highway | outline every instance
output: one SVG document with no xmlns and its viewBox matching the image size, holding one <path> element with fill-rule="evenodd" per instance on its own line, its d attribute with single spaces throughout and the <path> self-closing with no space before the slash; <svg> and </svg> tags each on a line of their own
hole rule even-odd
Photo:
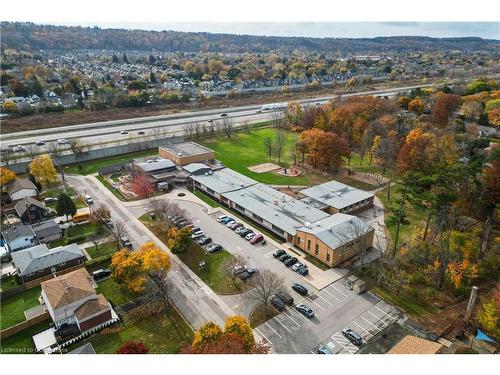
<svg viewBox="0 0 500 375">
<path fill-rule="evenodd" d="M 263 104 L 256 105 L 207 110 L 169 115 L 146 117 L 67 126 L 27 131 L 2 135 L 1 140 L 2 148 L 20 145 L 24 146 L 41 141 L 45 141 L 46 145 L 38 146 L 41 152 L 47 151 L 47 144 L 62 139 L 80 138 L 88 145 L 110 145 L 137 142 L 141 140 L 164 138 L 165 136 L 178 135 L 184 133 L 184 126 L 189 123 L 197 123 L 209 125 L 222 121 L 221 113 L 225 113 L 233 126 L 241 126 L 245 123 L 254 123 L 273 119 L 274 111 L 257 112 Z M 367 91 L 345 94 L 341 97 L 373 95 L 392 96 L 402 91 L 406 91 L 419 87 L 429 87 L 433 84 L 417 85 L 380 90 Z M 311 105 L 318 103 L 323 104 L 337 96 L 327 96 L 298 101 L 304 106 Z M 69 149 L 68 145 L 61 145 L 62 149 Z"/>
</svg>

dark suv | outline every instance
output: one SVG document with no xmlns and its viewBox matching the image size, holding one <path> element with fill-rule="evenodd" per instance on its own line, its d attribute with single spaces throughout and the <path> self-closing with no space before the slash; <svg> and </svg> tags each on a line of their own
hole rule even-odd
<svg viewBox="0 0 500 375">
<path fill-rule="evenodd" d="M 281 249 L 276 249 L 273 253 L 273 257 L 276 258 L 278 258 L 284 254 L 285 254 L 285 251 Z"/>
<path fill-rule="evenodd" d="M 288 254 L 286 253 L 282 255 L 279 258 L 279 259 L 281 262 L 285 262 L 287 260 L 291 258 L 292 257 Z"/>
<path fill-rule="evenodd" d="M 302 295 L 306 295 L 308 294 L 308 290 L 302 285 L 298 283 L 293 283 L 292 285 L 292 289 L 296 291 L 298 293 Z"/>
<path fill-rule="evenodd" d="M 352 343 L 357 346 L 361 346 L 362 344 L 362 338 L 358 333 L 351 329 L 347 327 L 342 330 L 342 334 Z"/>
<path fill-rule="evenodd" d="M 274 296 L 271 300 L 271 305 L 277 309 L 279 311 L 284 311 L 286 307 L 284 302 L 279 298 L 276 296 Z"/>
<path fill-rule="evenodd" d="M 286 267 L 290 267 L 295 264 L 298 260 L 296 257 L 292 257 L 288 259 L 284 262 L 284 264 Z"/>
<path fill-rule="evenodd" d="M 294 303 L 294 299 L 287 293 L 282 291 L 276 294 L 276 297 L 283 301 L 284 303 L 288 305 L 292 305 Z"/>
</svg>

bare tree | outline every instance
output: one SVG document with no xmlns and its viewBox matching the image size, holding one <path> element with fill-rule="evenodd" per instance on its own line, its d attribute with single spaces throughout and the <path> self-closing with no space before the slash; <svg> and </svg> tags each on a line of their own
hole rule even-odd
<svg viewBox="0 0 500 375">
<path fill-rule="evenodd" d="M 291 144 L 290 147 L 290 155 L 292 159 L 293 165 L 297 165 L 297 163 L 299 155 L 298 143 L 297 139 L 294 139 Z"/>
<path fill-rule="evenodd" d="M 267 156 L 269 161 L 272 159 L 273 153 L 273 143 L 271 138 L 270 137 L 266 137 L 263 141 L 264 147 L 266 151 Z"/>
<path fill-rule="evenodd" d="M 58 159 L 61 155 L 63 150 L 60 144 L 56 142 L 52 142 L 48 144 L 48 151 L 52 158 L 54 158 Z"/>
<path fill-rule="evenodd" d="M 117 221 L 114 225 L 114 229 L 110 231 L 110 235 L 115 243 L 116 245 L 116 249 L 119 250 L 122 246 L 122 237 L 126 236 L 126 225 L 121 221 Z"/>
<path fill-rule="evenodd" d="M 273 114 L 273 125 L 278 129 L 280 129 L 286 127 L 286 123 L 285 118 L 283 112 L 279 111 L 275 111 Z"/>
<path fill-rule="evenodd" d="M 238 277 L 238 273 L 234 271 L 236 271 L 245 267 L 247 259 L 243 256 L 238 254 L 235 254 L 228 262 L 224 263 L 223 268 L 223 272 L 233 281 L 233 285 Z"/>
<path fill-rule="evenodd" d="M 281 161 L 281 157 L 283 149 L 285 142 L 285 136 L 283 132 L 279 130 L 278 130 L 275 137 L 274 144 L 274 149 L 275 155 L 278 159 L 278 163 L 282 162 Z"/>
<path fill-rule="evenodd" d="M 34 144 L 30 144 L 26 146 L 26 154 L 29 159 L 33 160 L 37 158 L 41 154 L 40 150 L 38 146 Z"/>
<path fill-rule="evenodd" d="M 162 138 L 162 128 L 159 127 L 155 127 L 150 130 L 152 135 L 155 140 L 157 146 L 159 146 L 161 138 Z"/>
<path fill-rule="evenodd" d="M 225 136 L 229 139 L 231 139 L 233 129 L 232 128 L 232 122 L 230 118 L 226 117 L 224 117 L 222 121 L 222 131 L 224 136 Z"/>
<path fill-rule="evenodd" d="M 347 249 L 355 248 L 355 254 L 359 254 L 361 268 L 364 267 L 364 263 L 366 255 L 366 251 L 372 244 L 368 243 L 369 233 L 373 230 L 368 224 L 354 216 L 353 216 L 346 221 L 344 226 L 336 230 L 332 229 L 334 235 L 342 245 L 340 255 L 340 262 L 344 261 L 344 256 Z"/>
<path fill-rule="evenodd" d="M 79 164 L 80 167 L 81 165 L 79 162 L 80 160 L 86 152 L 88 148 L 86 143 L 80 138 L 74 138 L 70 139 L 69 144 L 71 150 Z"/>
<path fill-rule="evenodd" d="M 200 123 L 199 122 L 195 122 L 193 125 L 194 134 L 194 138 L 199 140 L 202 135 L 202 128 Z"/>
<path fill-rule="evenodd" d="M 10 147 L 6 147 L 6 148 L 1 150 L 0 156 L 0 160 L 2 161 L 8 166 L 10 162 L 14 159 L 14 152 Z"/>
<path fill-rule="evenodd" d="M 165 199 L 160 198 L 156 198 L 151 200 L 148 205 L 149 209 L 154 213 L 157 220 L 165 224 L 168 224 L 168 217 L 182 216 L 187 217 L 186 212 L 176 203 L 171 202 Z"/>
<path fill-rule="evenodd" d="M 265 269 L 259 272 L 253 279 L 252 284 L 255 287 L 246 294 L 246 298 L 259 302 L 264 305 L 264 310 L 266 317 L 267 315 L 269 302 L 272 296 L 277 293 L 282 289 L 283 283 L 283 279 L 277 274 L 269 270 Z"/>
</svg>

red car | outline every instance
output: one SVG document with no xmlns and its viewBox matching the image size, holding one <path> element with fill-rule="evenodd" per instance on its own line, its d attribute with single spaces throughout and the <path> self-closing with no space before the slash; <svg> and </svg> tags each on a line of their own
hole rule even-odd
<svg viewBox="0 0 500 375">
<path fill-rule="evenodd" d="M 264 238 L 262 234 L 256 234 L 250 241 L 250 242 L 252 245 L 262 241 L 264 240 Z"/>
</svg>

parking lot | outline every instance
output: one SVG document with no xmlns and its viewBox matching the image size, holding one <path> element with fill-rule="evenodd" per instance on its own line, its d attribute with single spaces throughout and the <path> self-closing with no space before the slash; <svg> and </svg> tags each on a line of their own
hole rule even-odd
<svg viewBox="0 0 500 375">
<path fill-rule="evenodd" d="M 364 345 L 369 342 L 372 338 L 396 321 L 400 317 L 400 312 L 390 305 L 368 293 L 358 295 L 344 287 L 341 282 L 336 282 L 317 292 L 310 292 L 309 296 L 303 297 L 292 291 L 288 291 L 294 298 L 294 303 L 302 303 L 308 306 L 314 311 L 315 315 L 312 319 L 308 319 L 295 310 L 293 306 L 256 328 L 255 332 L 266 339 L 276 353 L 316 353 L 320 344 L 326 347 L 333 353 L 346 354 L 356 353 L 360 348 L 349 342 L 342 334 L 342 328 L 348 327 L 354 330 L 362 336 Z"/>
</svg>

